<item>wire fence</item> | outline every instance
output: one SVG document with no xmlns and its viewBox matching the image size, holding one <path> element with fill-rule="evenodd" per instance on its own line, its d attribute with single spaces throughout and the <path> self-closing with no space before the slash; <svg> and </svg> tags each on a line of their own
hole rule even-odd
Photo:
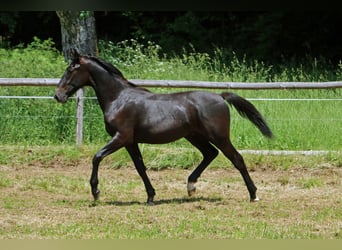
<svg viewBox="0 0 342 250">
<path fill-rule="evenodd" d="M 313 97 L 302 97 L 298 94 L 295 98 L 281 97 L 272 97 L 273 90 L 268 92 L 270 97 L 258 97 L 260 91 L 253 92 L 256 96 L 246 98 L 255 104 L 260 111 L 266 118 L 276 136 L 275 140 L 269 141 L 263 138 L 255 128 L 247 121 L 243 119 L 232 110 L 231 115 L 232 121 L 231 128 L 232 140 L 236 147 L 251 153 L 261 150 L 265 153 L 286 154 L 293 152 L 304 154 L 311 154 L 336 151 L 342 149 L 342 143 L 339 138 L 342 133 L 341 89 L 338 87 L 332 90 L 335 94 L 326 96 L 318 94 Z M 35 144 L 44 145 L 48 144 L 73 143 L 80 145 L 84 143 L 99 143 L 104 144 L 109 138 L 105 130 L 102 113 L 98 105 L 96 97 L 80 95 L 72 98 L 68 104 L 62 105 L 57 103 L 52 96 L 24 95 L 0 95 L 0 116 L 1 120 L 0 127 L 1 134 L 0 139 L 1 144 Z M 77 109 L 81 101 L 83 107 L 81 111 Z M 3 86 L 10 87 L 14 86 L 7 84 Z M 327 91 L 319 87 L 319 91 Z M 36 86 L 31 81 L 30 86 Z M 284 90 L 284 85 L 278 91 Z M 80 119 L 82 122 L 80 129 L 79 125 Z M 37 85 L 40 86 L 55 86 L 51 85 Z M 19 84 L 14 87 L 23 86 Z M 171 86 L 166 88 L 170 90 Z"/>
</svg>

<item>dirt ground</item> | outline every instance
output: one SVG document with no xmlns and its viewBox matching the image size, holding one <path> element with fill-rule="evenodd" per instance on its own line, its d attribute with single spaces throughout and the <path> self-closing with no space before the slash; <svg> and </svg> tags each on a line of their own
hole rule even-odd
<svg viewBox="0 0 342 250">
<path fill-rule="evenodd" d="M 150 221 L 146 222 L 148 227 L 158 230 L 157 235 L 139 235 L 132 238 L 273 238 L 342 238 L 342 168 L 327 165 L 312 168 L 292 167 L 282 170 L 260 166 L 251 168 L 250 174 L 258 189 L 257 194 L 261 201 L 255 204 L 249 203 L 249 196 L 242 178 L 235 168 L 208 168 L 199 179 L 196 185 L 197 191 L 194 197 L 188 198 L 186 188 L 187 177 L 192 171 L 188 169 L 176 169 L 148 170 L 148 174 L 157 194 L 155 198 L 155 212 L 160 213 L 159 222 L 169 226 L 168 234 Z M 105 233 L 93 235 L 72 233 L 70 228 L 64 230 L 68 232 L 60 235 L 55 227 L 48 227 L 55 224 L 59 226 L 69 220 L 73 220 L 73 225 L 79 225 L 78 230 L 82 231 L 83 223 L 90 220 L 92 199 L 89 186 L 90 169 L 89 165 L 63 166 L 56 163 L 49 166 L 0 166 L 0 238 L 97 238 L 104 234 L 103 238 L 109 237 Z M 133 167 L 124 167 L 117 170 L 105 165 L 99 171 L 101 199 L 96 208 L 102 211 L 98 216 L 109 217 L 115 211 L 116 215 L 126 216 L 126 224 L 136 222 L 136 218 L 127 219 L 127 210 L 136 215 L 147 212 L 145 208 L 146 195 L 143 183 Z M 216 226 L 212 221 L 203 232 L 194 226 L 187 236 L 177 231 L 170 233 L 171 229 L 177 227 L 172 223 L 180 223 L 181 214 L 192 211 L 193 224 L 209 223 L 201 217 L 195 217 L 203 210 L 209 216 L 219 218 L 221 213 L 226 220 L 224 226 L 218 218 Z M 229 221 L 236 223 L 243 221 L 250 227 L 255 226 L 255 234 L 250 234 L 242 227 L 228 225 Z M 232 234 L 210 233 L 211 227 L 222 227 L 231 230 Z M 268 229 L 260 229 L 261 225 L 267 225 Z M 123 237 L 119 232 L 113 237 Z M 121 219 L 116 223 L 123 223 Z"/>
</svg>

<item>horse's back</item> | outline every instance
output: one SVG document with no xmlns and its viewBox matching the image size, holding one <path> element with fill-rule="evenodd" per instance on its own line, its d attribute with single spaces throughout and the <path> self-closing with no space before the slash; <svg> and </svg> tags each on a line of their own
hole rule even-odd
<svg viewBox="0 0 342 250">
<path fill-rule="evenodd" d="M 178 104 L 182 106 L 186 113 L 188 119 L 188 123 L 189 133 L 194 134 L 200 134 L 210 139 L 216 138 L 221 136 L 226 139 L 229 135 L 230 119 L 230 112 L 227 104 L 224 100 L 221 95 L 215 93 L 202 91 L 188 91 L 186 92 L 177 92 L 171 95 L 167 98 L 173 97 L 173 99 L 178 100 Z"/>
</svg>

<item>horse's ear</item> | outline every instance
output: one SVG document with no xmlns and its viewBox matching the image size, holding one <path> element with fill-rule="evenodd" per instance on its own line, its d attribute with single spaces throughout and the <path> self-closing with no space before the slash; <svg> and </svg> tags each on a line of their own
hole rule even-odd
<svg viewBox="0 0 342 250">
<path fill-rule="evenodd" d="M 78 52 L 75 48 L 71 48 L 69 51 L 70 58 L 74 61 L 74 60 L 78 60 L 80 56 Z"/>
</svg>

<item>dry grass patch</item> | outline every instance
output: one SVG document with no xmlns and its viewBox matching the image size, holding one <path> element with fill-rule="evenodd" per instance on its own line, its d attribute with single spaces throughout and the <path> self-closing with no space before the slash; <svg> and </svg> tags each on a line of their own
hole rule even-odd
<svg viewBox="0 0 342 250">
<path fill-rule="evenodd" d="M 157 193 L 155 206 L 145 206 L 146 195 L 143 183 L 133 167 L 113 168 L 105 164 L 101 168 L 99 174 L 102 195 L 99 202 L 93 207 L 88 181 L 91 167 L 84 165 L 64 167 L 55 163 L 50 166 L 24 166 L 13 167 L 6 165 L 0 166 L 0 238 L 5 239 L 13 238 L 20 239 L 34 238 L 43 239 L 51 238 L 58 239 L 72 238 L 77 239 L 209 239 L 277 239 L 318 238 L 331 239 L 342 238 L 342 198 L 340 194 L 342 171 L 341 167 L 325 166 L 308 168 L 295 166 L 284 169 L 261 166 L 252 167 L 251 175 L 258 188 L 258 195 L 262 200 L 257 203 L 249 203 L 248 192 L 238 171 L 232 168 L 210 168 L 205 171 L 197 184 L 197 193 L 195 197 L 188 198 L 186 188 L 186 181 L 191 169 L 175 169 L 149 170 L 148 173 Z"/>
</svg>

